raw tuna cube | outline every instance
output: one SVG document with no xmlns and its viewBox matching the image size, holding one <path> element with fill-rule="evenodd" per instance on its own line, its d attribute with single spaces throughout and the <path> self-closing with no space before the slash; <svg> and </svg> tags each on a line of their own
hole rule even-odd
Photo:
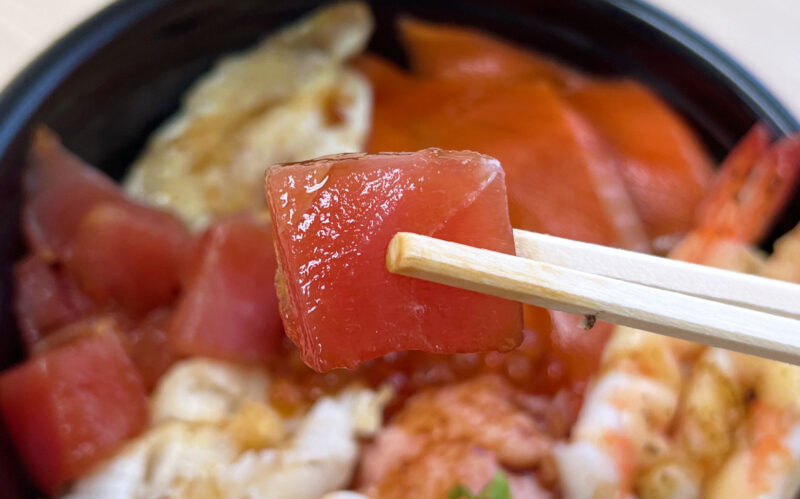
<svg viewBox="0 0 800 499">
<path fill-rule="evenodd" d="M 14 271 L 15 283 L 14 308 L 24 344 L 29 349 L 47 333 L 80 318 L 94 309 L 91 300 L 80 291 L 71 278 L 34 255 L 29 255 L 15 265 Z"/>
<path fill-rule="evenodd" d="M 130 203 L 101 203 L 94 206 L 86 213 L 73 238 L 71 252 L 65 264 L 66 269 L 86 293 L 99 302 L 117 304 L 134 316 L 139 316 L 157 307 L 170 305 L 177 295 L 180 287 L 179 268 L 190 241 L 189 235 L 183 223 L 171 214 L 159 210 Z"/>
<path fill-rule="evenodd" d="M 283 335 L 274 280 L 277 265 L 270 225 L 242 217 L 215 224 L 209 228 L 198 243 L 187 269 L 185 289 L 176 306 L 169 332 L 171 345 L 181 354 L 206 356 L 246 363 L 264 361 L 278 346 Z"/>
<path fill-rule="evenodd" d="M 143 428 L 147 419 L 147 402 L 142 380 L 114 334 L 88 337 L 32 358 L 0 376 L 0 407 L 8 430 L 32 478 L 42 491 L 53 494 L 69 481 L 84 472 L 115 449 L 123 441 Z"/>
<path fill-rule="evenodd" d="M 119 305 L 129 314 L 139 316 L 157 307 L 171 304 L 177 293 L 179 284 L 178 267 L 189 238 L 186 228 L 175 216 L 158 209 L 140 205 L 126 198 L 118 186 L 100 172 L 87 165 L 63 148 L 56 137 L 44 128 L 35 135 L 25 179 L 26 202 L 23 212 L 23 229 L 35 254 L 45 261 L 64 264 L 67 273 L 87 295 L 102 305 Z"/>
<path fill-rule="evenodd" d="M 103 174 L 88 165 L 65 149 L 54 134 L 45 128 L 40 128 L 34 136 L 24 180 L 26 200 L 22 216 L 23 230 L 32 251 L 47 261 L 64 260 L 68 254 L 71 243 L 85 214 L 99 202 L 124 202 L 124 197 L 117 185 Z"/>
<path fill-rule="evenodd" d="M 120 311 L 114 310 L 96 314 L 83 318 L 52 331 L 29 348 L 32 355 L 38 355 L 88 338 L 106 335 L 113 335 L 119 338 L 123 347 L 142 378 L 145 388 L 149 391 L 154 387 L 160 377 L 180 357 L 174 350 L 168 340 L 167 332 L 171 317 L 171 309 L 161 308 L 148 313 L 141 321 L 135 321 Z"/>
<path fill-rule="evenodd" d="M 514 243 L 509 221 L 503 171 L 498 161 L 474 152 L 457 152 L 429 149 L 414 153 L 334 156 L 271 168 L 267 178 L 267 193 L 273 220 L 280 270 L 277 280 L 285 331 L 298 346 L 304 361 L 319 372 L 339 367 L 353 368 L 361 362 L 395 351 L 412 350 L 446 353 L 510 350 L 521 342 L 521 307 L 517 303 L 389 273 L 385 267 L 385 253 L 391 237 L 399 231 L 409 231 L 492 250 L 514 253 Z"/>
</svg>

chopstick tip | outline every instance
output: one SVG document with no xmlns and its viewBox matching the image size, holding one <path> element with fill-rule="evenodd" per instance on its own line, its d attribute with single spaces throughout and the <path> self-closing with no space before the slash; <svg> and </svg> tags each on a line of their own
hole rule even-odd
<svg viewBox="0 0 800 499">
<path fill-rule="evenodd" d="M 402 268 L 404 267 L 403 263 L 405 255 L 405 249 L 407 240 L 409 233 L 399 232 L 392 237 L 388 246 L 386 254 L 386 267 L 390 273 L 401 273 Z"/>
</svg>

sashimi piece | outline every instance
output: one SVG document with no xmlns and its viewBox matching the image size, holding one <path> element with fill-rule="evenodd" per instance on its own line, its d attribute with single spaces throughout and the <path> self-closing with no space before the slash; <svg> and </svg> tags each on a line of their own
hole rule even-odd
<svg viewBox="0 0 800 499">
<path fill-rule="evenodd" d="M 581 394 L 589 378 L 597 372 L 603 350 L 613 328 L 613 324 L 597 321 L 589 331 L 580 326 L 583 317 L 562 312 L 524 305 L 524 325 L 536 337 L 532 342 L 541 352 L 540 357 L 535 365 L 535 372 L 542 373 L 516 382 L 523 388 L 533 392 L 553 395 L 564 389 L 569 389 L 577 395 Z"/>
<path fill-rule="evenodd" d="M 94 307 L 92 302 L 76 285 L 72 279 L 34 255 L 29 255 L 14 266 L 14 309 L 24 344 L 29 349 L 49 332 L 74 321 L 91 312 Z"/>
<path fill-rule="evenodd" d="M 88 337 L 32 358 L 0 376 L 0 405 L 6 426 L 31 477 L 44 493 L 54 494 L 70 480 L 78 476 L 118 447 L 123 441 L 143 428 L 147 419 L 147 401 L 141 379 L 114 334 Z"/>
<path fill-rule="evenodd" d="M 508 215 L 503 170 L 495 159 L 472 152 L 457 152 L 429 149 L 414 153 L 371 155 L 356 154 L 333 156 L 307 162 L 273 167 L 268 173 L 266 189 L 273 220 L 279 265 L 278 284 L 283 319 L 287 334 L 297 344 L 304 362 L 319 372 L 339 367 L 353 368 L 364 361 L 397 351 L 410 350 L 445 353 L 511 350 L 521 342 L 521 307 L 517 303 L 389 273 L 385 267 L 386 249 L 392 236 L 399 231 L 409 231 L 470 245 L 513 254 L 514 246 Z"/>
<path fill-rule="evenodd" d="M 180 287 L 179 276 L 179 267 L 190 240 L 187 230 L 181 221 L 170 213 L 129 203 L 98 203 L 88 210 L 73 237 L 70 254 L 64 267 L 85 292 L 101 303 L 117 304 L 134 316 L 140 316 L 155 308 L 170 305 L 177 295 Z"/>
<path fill-rule="evenodd" d="M 511 221 L 515 227 L 594 243 L 646 251 L 648 243 L 614 158 L 594 131 L 549 85 L 538 83 L 475 83 L 467 85 L 451 81 L 426 81 L 404 84 L 402 97 L 375 102 L 372 138 L 368 147 L 369 152 L 416 150 L 426 147 L 475 150 L 499 158 L 506 173 Z"/>
<path fill-rule="evenodd" d="M 132 315 L 141 315 L 154 308 L 169 304 L 176 295 L 179 283 L 177 269 L 189 236 L 183 224 L 172 215 L 158 209 L 139 205 L 126 198 L 118 186 L 100 172 L 87 165 L 66 150 L 52 133 L 41 128 L 35 135 L 25 179 L 26 202 L 23 211 L 23 228 L 32 251 L 42 260 L 64 265 L 66 272 L 87 295 L 102 305 L 119 305 Z"/>
<path fill-rule="evenodd" d="M 23 230 L 31 250 L 46 261 L 63 260 L 68 256 L 70 245 L 84 216 L 95 204 L 103 202 L 124 202 L 124 196 L 118 187 L 102 173 L 92 168 L 64 148 L 57 137 L 46 128 L 39 128 L 34 135 L 24 179 L 25 201 L 22 216 Z"/>
<path fill-rule="evenodd" d="M 645 225 L 654 247 L 664 254 L 693 227 L 695 213 L 708 189 L 713 170 L 709 155 L 686 122 L 651 91 L 639 83 L 630 80 L 590 82 L 567 94 L 568 101 L 591 122 L 621 157 L 621 170 L 638 212 Z"/>
<path fill-rule="evenodd" d="M 423 77 L 460 79 L 481 78 L 491 78 L 509 81 L 526 79 L 531 80 L 541 79 L 559 87 L 568 86 L 582 79 L 576 72 L 566 68 L 528 49 L 520 48 L 475 29 L 465 27 L 431 23 L 406 17 L 398 23 L 403 43 L 410 59 L 412 72 Z"/>
<path fill-rule="evenodd" d="M 152 311 L 139 321 L 134 320 L 119 310 L 109 310 L 84 317 L 52 331 L 32 345 L 29 351 L 33 355 L 39 355 L 85 339 L 107 335 L 113 335 L 118 338 L 129 358 L 141 376 L 145 388 L 149 391 L 153 388 L 160 377 L 174 362 L 181 358 L 173 348 L 168 340 L 167 330 L 171 317 L 171 309 L 161 308 Z"/>
<path fill-rule="evenodd" d="M 246 363 L 264 361 L 276 350 L 283 335 L 274 280 L 277 265 L 270 224 L 246 218 L 235 218 L 212 225 L 202 236 L 185 272 L 185 288 L 176 305 L 168 332 L 170 343 L 177 352 L 184 355 L 199 355 Z"/>
</svg>

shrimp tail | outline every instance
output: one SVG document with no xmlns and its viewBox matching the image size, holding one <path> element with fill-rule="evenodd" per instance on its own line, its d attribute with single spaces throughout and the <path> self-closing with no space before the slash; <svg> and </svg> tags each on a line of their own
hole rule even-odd
<svg viewBox="0 0 800 499">
<path fill-rule="evenodd" d="M 800 179 L 800 135 L 788 136 L 770 145 L 769 134 L 763 125 L 756 125 L 730 154 L 722 164 L 709 196 L 699 210 L 700 225 L 712 229 L 719 236 L 750 243 L 760 240 L 791 198 Z"/>
<path fill-rule="evenodd" d="M 781 213 L 794 194 L 800 175 L 800 135 L 783 138 L 771 147 L 760 161 L 753 173 L 754 181 L 749 188 L 742 192 L 743 205 L 754 207 L 751 209 L 753 216 L 745 219 L 742 228 L 745 238 L 751 241 L 757 241 L 763 238 L 777 215 Z M 758 214 L 764 215 L 762 221 L 757 218 Z"/>
<path fill-rule="evenodd" d="M 768 131 L 761 125 L 756 125 L 733 151 L 723 163 L 710 195 L 700 212 L 700 225 L 714 229 L 717 235 L 747 243 L 754 243 L 761 239 L 791 198 L 800 179 L 800 135 L 788 136 L 770 145 Z"/>
<path fill-rule="evenodd" d="M 718 207 L 725 204 L 729 199 L 733 198 L 738 190 L 746 181 L 750 172 L 769 147 L 771 139 L 768 129 L 763 124 L 758 123 L 737 143 L 724 160 L 715 176 L 706 198 L 700 206 L 698 210 L 700 221 L 706 220 L 712 215 L 719 211 Z"/>
</svg>

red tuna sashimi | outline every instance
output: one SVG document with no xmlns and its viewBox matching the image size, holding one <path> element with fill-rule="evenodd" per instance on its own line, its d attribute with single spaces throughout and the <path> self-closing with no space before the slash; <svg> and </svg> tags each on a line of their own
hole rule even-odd
<svg viewBox="0 0 800 499">
<path fill-rule="evenodd" d="M 142 378 L 145 388 L 149 391 L 154 387 L 158 380 L 180 356 L 175 351 L 169 341 L 167 332 L 171 317 L 171 309 L 161 308 L 148 313 L 143 319 L 136 321 L 118 310 L 106 311 L 85 317 L 52 331 L 32 345 L 30 351 L 32 355 L 38 355 L 88 338 L 106 335 L 113 335 L 117 337 Z"/>
<path fill-rule="evenodd" d="M 494 78 L 509 81 L 517 79 L 541 79 L 559 87 L 567 86 L 583 79 L 577 73 L 550 60 L 528 49 L 523 49 L 471 28 L 424 22 L 416 19 L 407 18 L 400 21 L 399 28 L 414 73 L 424 77 L 457 79 L 484 78 Z"/>
<path fill-rule="evenodd" d="M 48 332 L 72 322 L 91 312 L 94 307 L 91 301 L 76 285 L 72 279 L 34 255 L 29 255 L 15 265 L 14 272 L 15 283 L 14 290 L 14 308 L 23 341 L 29 350 Z"/>
<path fill-rule="evenodd" d="M 35 135 L 25 179 L 26 203 L 23 212 L 23 228 L 33 252 L 45 261 L 64 264 L 66 272 L 86 294 L 102 305 L 118 305 L 134 316 L 143 314 L 156 307 L 170 304 L 179 289 L 178 264 L 189 238 L 187 231 L 181 222 L 173 215 L 158 209 L 141 205 L 126 198 L 117 185 L 100 172 L 87 165 L 67 151 L 53 134 L 41 128 Z"/>
<path fill-rule="evenodd" d="M 632 249 L 648 249 L 648 243 L 614 158 L 594 131 L 549 85 L 538 83 L 475 83 L 468 85 L 447 81 L 428 81 L 406 84 L 400 98 L 378 100 L 375 104 L 372 136 L 368 148 L 370 152 L 415 150 L 426 147 L 475 150 L 499 158 L 506 173 L 511 221 L 514 227 L 595 243 Z"/>
<path fill-rule="evenodd" d="M 0 405 L 7 428 L 32 478 L 43 492 L 54 494 L 70 480 L 75 478 L 113 451 L 123 441 L 143 428 L 147 419 L 147 401 L 141 379 L 125 353 L 116 336 L 112 334 L 90 337 L 34 357 L 0 376 Z"/>
<path fill-rule="evenodd" d="M 125 199 L 117 185 L 103 174 L 88 165 L 65 149 L 54 134 L 45 128 L 39 128 L 33 138 L 33 143 L 29 153 L 28 165 L 24 181 L 26 200 L 22 216 L 23 229 L 32 251 L 47 261 L 63 260 L 67 257 L 71 243 L 85 214 L 96 204 L 102 202 L 121 202 Z"/>
<path fill-rule="evenodd" d="M 389 273 L 385 267 L 385 251 L 392 236 L 399 231 L 408 231 L 507 253 L 514 253 L 513 237 L 509 223 L 503 170 L 495 159 L 475 153 L 430 149 L 414 153 L 371 155 L 343 155 L 271 168 L 267 178 L 267 193 L 273 219 L 279 263 L 278 287 L 286 332 L 297 345 L 306 364 L 321 372 L 340 367 L 353 368 L 361 362 L 396 351 L 409 350 L 449 353 L 512 349 L 521 342 L 521 307 L 517 303 Z"/>
<path fill-rule="evenodd" d="M 270 225 L 245 218 L 236 218 L 212 225 L 198 242 L 186 273 L 185 289 L 177 303 L 169 331 L 170 342 L 178 353 L 189 355 L 200 355 L 241 362 L 257 362 L 265 360 L 276 350 L 283 335 L 274 280 L 277 265 Z"/>
<path fill-rule="evenodd" d="M 642 85 L 630 80 L 590 82 L 567 95 L 568 101 L 591 122 L 621 157 L 621 170 L 636 206 L 656 250 L 665 253 L 693 227 L 697 208 L 707 191 L 713 171 L 713 166 L 707 153 L 689 126 L 655 94 Z"/>
<path fill-rule="evenodd" d="M 171 304 L 180 289 L 179 267 L 190 241 L 189 235 L 184 225 L 171 214 L 159 210 L 127 203 L 98 203 L 84 215 L 71 244 L 72 249 L 65 265 L 67 272 L 72 276 L 85 292 L 99 302 L 117 304 L 136 317 L 155 308 Z"/>
</svg>

